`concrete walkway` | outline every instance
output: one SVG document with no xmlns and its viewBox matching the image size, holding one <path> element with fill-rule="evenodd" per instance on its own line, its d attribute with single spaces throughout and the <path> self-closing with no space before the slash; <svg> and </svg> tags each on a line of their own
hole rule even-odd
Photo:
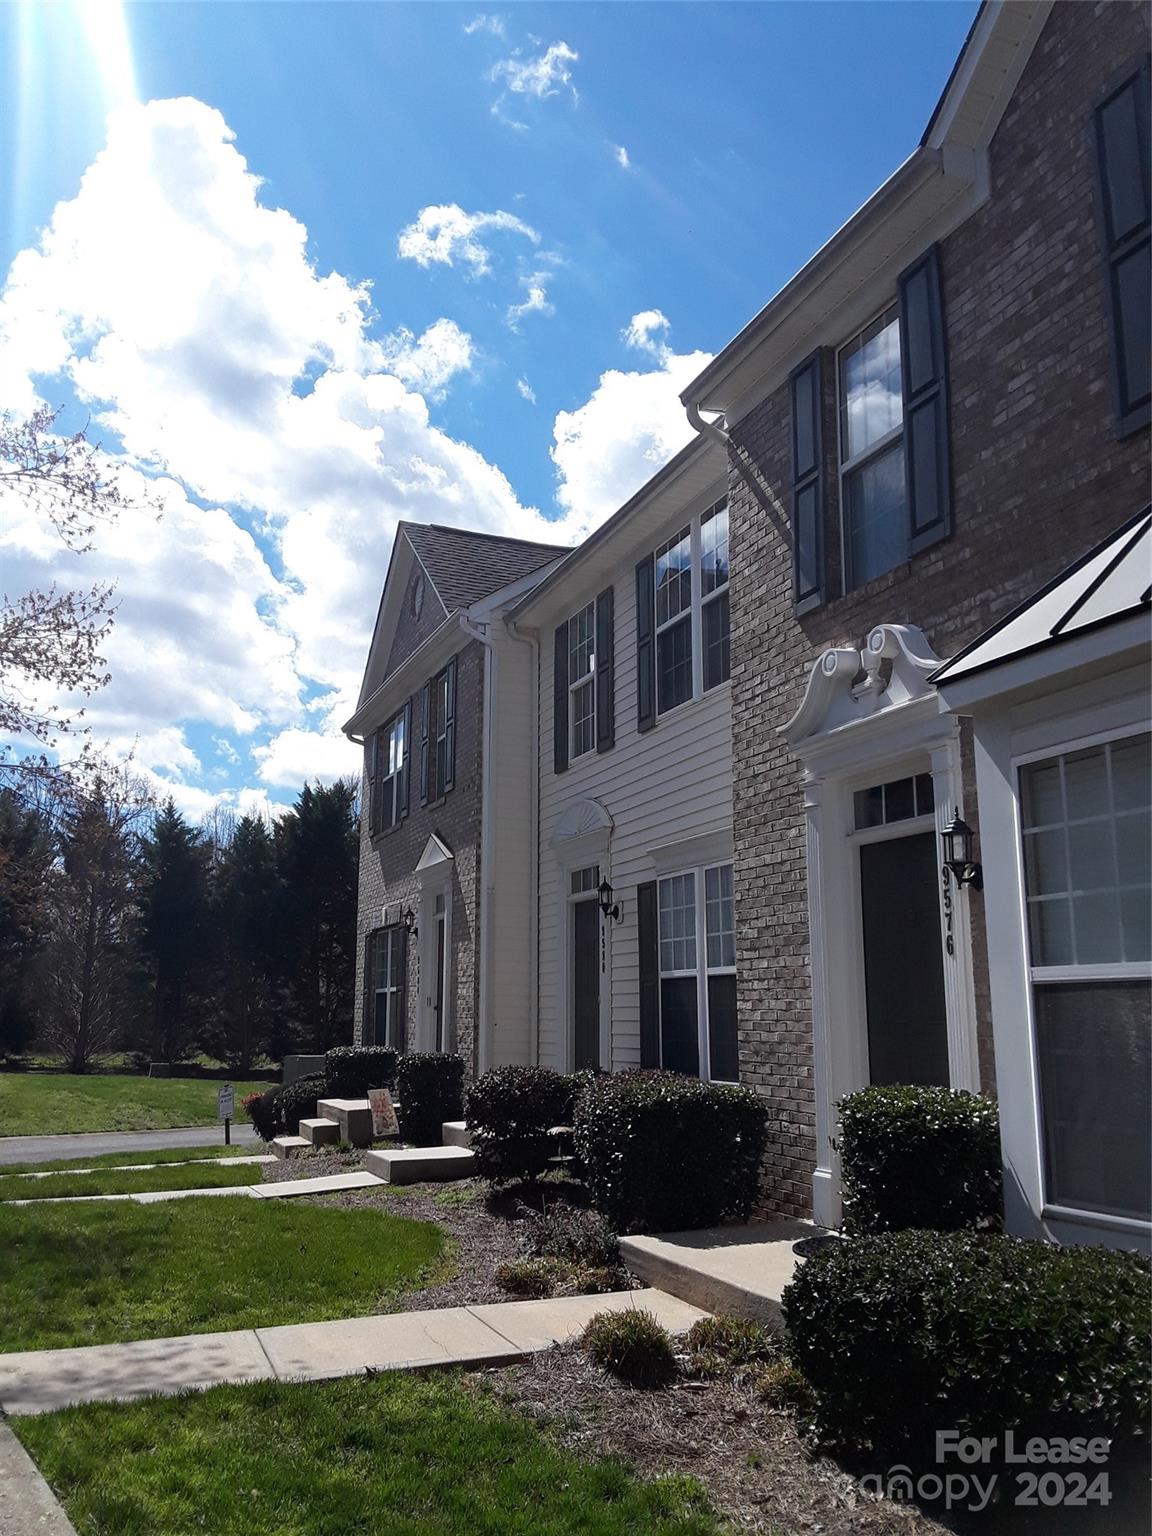
<svg viewBox="0 0 1152 1536">
<path fill-rule="evenodd" d="M 333 1321 L 78 1348 L 0 1354 L 0 1408 L 9 1415 L 29 1415 L 52 1411 L 71 1404 L 177 1394 L 189 1389 L 256 1380 L 321 1380 L 358 1375 L 367 1370 L 407 1370 L 434 1367 L 463 1367 L 513 1362 L 578 1335 L 592 1316 L 607 1310 L 646 1309 L 673 1332 L 685 1332 L 704 1312 L 655 1289 L 597 1295 L 428 1310 Z"/>
<path fill-rule="evenodd" d="M 0 1536 L 76 1536 L 75 1529 L 37 1468 L 11 1429 L 0 1422 Z"/>
<path fill-rule="evenodd" d="M 248 1184 L 96 1195 L 47 1196 L 39 1198 L 7 1200 L 0 1203 L 12 1206 L 127 1201 L 139 1204 L 150 1204 L 189 1198 L 239 1196 L 262 1199 L 280 1199 L 311 1195 L 319 1195 L 384 1185 L 384 1180 L 363 1171 L 355 1171 L 344 1174 L 324 1176 L 308 1179 L 274 1181 L 268 1183 Z"/>
<path fill-rule="evenodd" d="M 795 1245 L 820 1237 L 824 1230 L 806 1221 L 784 1219 L 649 1236 L 627 1236 L 620 1240 L 621 1257 L 628 1269 L 640 1279 L 715 1313 L 733 1314 L 770 1326 L 782 1326 L 781 1297 L 805 1251 Z"/>
<path fill-rule="evenodd" d="M 223 1150 L 223 1132 L 220 1124 L 136 1132 L 110 1132 L 0 1137 L 0 1166 L 13 1163 L 96 1156 L 112 1152 L 143 1153 L 170 1148 L 220 1145 Z M 246 1145 L 258 1140 L 254 1128 L 248 1123 L 234 1123 L 231 1128 L 232 1143 Z"/>
</svg>

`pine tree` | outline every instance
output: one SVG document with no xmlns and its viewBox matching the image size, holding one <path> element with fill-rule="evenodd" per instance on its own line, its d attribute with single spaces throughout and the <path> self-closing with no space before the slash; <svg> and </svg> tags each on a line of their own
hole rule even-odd
<svg viewBox="0 0 1152 1536">
<path fill-rule="evenodd" d="M 246 815 L 236 824 L 216 866 L 213 884 L 214 933 L 219 965 L 214 1053 L 228 1058 L 241 1076 L 249 1073 L 254 1057 L 269 1045 L 276 965 L 275 946 L 276 919 L 279 903 L 279 885 L 273 839 L 262 819 Z"/>
<path fill-rule="evenodd" d="M 178 1061 L 189 1041 L 210 982 L 208 852 L 201 834 L 189 825 L 170 798 L 156 815 L 150 834 L 141 839 L 141 864 L 138 901 L 141 918 L 140 946 L 153 974 L 153 1054 L 158 1060 Z"/>
<path fill-rule="evenodd" d="M 51 932 L 50 880 L 55 853 L 55 840 L 49 817 L 13 788 L 0 788 L 0 1053 L 14 1054 L 28 1048 L 39 1018 L 42 990 L 38 985 L 38 966 Z"/>
</svg>

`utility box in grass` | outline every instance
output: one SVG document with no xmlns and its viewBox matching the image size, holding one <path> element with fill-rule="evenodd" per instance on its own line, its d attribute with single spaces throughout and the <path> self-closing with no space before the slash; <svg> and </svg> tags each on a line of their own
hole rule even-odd
<svg viewBox="0 0 1152 1536">
<path fill-rule="evenodd" d="M 149 1066 L 149 1077 L 154 1078 L 167 1078 L 171 1076 L 171 1063 L 165 1062 L 151 1062 Z"/>
<path fill-rule="evenodd" d="M 285 1056 L 283 1061 L 282 1076 L 282 1083 L 285 1087 L 300 1078 L 325 1072 L 325 1054 L 299 1054 Z"/>
</svg>

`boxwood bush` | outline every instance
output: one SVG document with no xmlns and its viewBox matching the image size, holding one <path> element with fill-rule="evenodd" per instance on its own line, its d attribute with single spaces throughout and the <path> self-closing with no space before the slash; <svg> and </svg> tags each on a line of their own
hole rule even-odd
<svg viewBox="0 0 1152 1536">
<path fill-rule="evenodd" d="M 971 1093 L 943 1088 L 899 1085 L 866 1087 L 839 1101 L 844 1229 L 854 1234 L 917 1228 L 944 1230 L 1000 1226 L 1002 1217 L 1002 1177 L 997 1105 L 993 1101 Z"/>
<path fill-rule="evenodd" d="M 1152 1266 L 1135 1255 L 1091 1247 L 1066 1248 L 990 1233 L 919 1231 L 861 1236 L 819 1251 L 800 1266 L 782 1299 L 794 1360 L 815 1393 L 814 1428 L 822 1441 L 852 1453 L 893 1456 L 904 1463 L 932 1455 L 936 1428 L 1000 1437 L 1011 1427 L 1026 1435 L 1139 1433 L 1148 1417 Z"/>
<path fill-rule="evenodd" d="M 641 1071 L 597 1079 L 580 1094 L 575 1109 L 575 1144 L 591 1199 L 616 1231 L 623 1233 L 697 1228 L 748 1218 L 758 1187 L 760 1164 L 766 1137 L 766 1112 L 754 1093 L 741 1087 L 710 1084 L 669 1072 Z"/>
<path fill-rule="evenodd" d="M 465 1110 L 478 1172 L 495 1184 L 535 1180 L 546 1171 L 548 1158 L 555 1150 L 555 1140 L 546 1134 L 553 1126 L 570 1123 L 573 1095 L 572 1080 L 550 1069 L 537 1066 L 505 1066 L 485 1072 L 467 1090 Z"/>
<path fill-rule="evenodd" d="M 279 1089 L 278 1109 L 283 1134 L 297 1135 L 299 1121 L 304 1118 L 316 1118 L 318 1100 L 329 1095 L 328 1079 L 322 1073 L 302 1077 Z"/>
<path fill-rule="evenodd" d="M 401 1139 L 415 1146 L 439 1146 L 442 1141 L 442 1126 L 445 1121 L 463 1119 L 464 1061 L 459 1055 L 429 1052 L 403 1054 L 398 1057 L 396 1067 L 396 1087 L 399 1106 L 399 1124 Z"/>
<path fill-rule="evenodd" d="M 330 1097 L 364 1098 L 370 1088 L 393 1088 L 395 1081 L 397 1053 L 393 1048 L 384 1046 L 341 1046 L 328 1050 L 325 1059 L 325 1077 Z"/>
</svg>

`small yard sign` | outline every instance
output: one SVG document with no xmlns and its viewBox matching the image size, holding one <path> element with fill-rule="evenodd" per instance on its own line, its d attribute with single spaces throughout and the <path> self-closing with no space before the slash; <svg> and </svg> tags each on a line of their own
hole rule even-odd
<svg viewBox="0 0 1152 1536">
<path fill-rule="evenodd" d="M 375 1137 L 393 1136 L 398 1135 L 398 1118 L 389 1090 L 382 1088 L 368 1090 L 368 1098 L 373 1112 L 373 1133 Z"/>
<path fill-rule="evenodd" d="M 218 1120 L 229 1121 L 234 1117 L 235 1101 L 234 1086 L 230 1083 L 224 1083 L 218 1091 Z"/>
</svg>

